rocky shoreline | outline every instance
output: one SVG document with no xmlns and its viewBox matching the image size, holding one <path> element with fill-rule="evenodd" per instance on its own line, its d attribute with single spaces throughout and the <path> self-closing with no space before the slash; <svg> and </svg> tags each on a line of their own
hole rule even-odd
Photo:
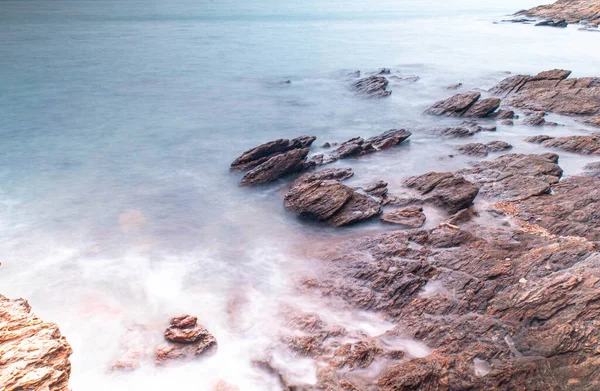
<svg viewBox="0 0 600 391">
<path fill-rule="evenodd" d="M 356 223 L 379 216 L 384 223 L 398 224 L 405 229 L 352 240 L 327 251 L 321 258 L 326 272 L 321 277 L 301 280 L 302 290 L 336 302 L 342 301 L 348 310 L 376 311 L 397 326 L 379 337 L 351 334 L 336 325 L 326 325 L 317 314 L 295 312 L 293 324 L 299 334 L 281 340 L 296 356 L 313 358 L 319 368 L 317 385 L 294 384 L 286 379 L 286 369 L 263 362 L 287 390 L 592 390 L 600 387 L 600 324 L 597 315 L 600 305 L 600 254 L 596 245 L 600 237 L 600 221 L 596 212 L 600 199 L 600 184 L 593 163 L 586 174 L 564 178 L 557 151 L 596 155 L 600 149 L 596 134 L 564 137 L 535 136 L 525 140 L 549 149 L 535 154 L 499 154 L 511 147 L 500 140 L 486 144 L 466 144 L 458 149 L 477 157 L 498 152 L 497 158 L 472 163 L 471 167 L 452 172 L 432 172 L 404 179 L 406 194 L 389 194 L 385 180 L 357 190 L 342 183 L 354 173 L 350 168 L 328 168 L 315 171 L 317 164 L 304 166 L 284 197 L 284 206 L 300 215 L 336 226 Z M 546 112 L 569 116 L 585 123 L 594 123 L 600 113 L 600 78 L 570 78 L 570 70 L 548 70 L 533 76 L 518 75 L 507 78 L 488 91 L 457 94 L 432 105 L 425 114 L 491 120 L 522 119 L 523 124 L 541 126 Z M 398 348 L 389 342 L 402 337 L 421 341 L 430 350 L 420 357 Z M 426 219 L 422 205 L 431 205 L 446 214 L 446 219 L 433 229 L 419 229 Z M 357 159 L 370 147 L 360 137 L 341 144 L 359 152 L 348 155 Z M 478 131 L 437 130 L 446 137 L 472 135 Z M 390 206 L 404 207 L 393 211 L 383 211 Z M 390 148 L 406 140 L 389 142 Z M 482 126 L 472 121 L 468 127 Z"/>
</svg>

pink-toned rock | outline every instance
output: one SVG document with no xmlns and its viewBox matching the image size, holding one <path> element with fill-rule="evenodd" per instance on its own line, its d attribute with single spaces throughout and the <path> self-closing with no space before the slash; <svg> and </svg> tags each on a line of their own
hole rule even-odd
<svg viewBox="0 0 600 391">
<path fill-rule="evenodd" d="M 156 349 L 154 355 L 156 364 L 161 365 L 173 360 L 190 360 L 214 352 L 217 348 L 217 342 L 214 336 L 207 331 L 203 326 L 197 324 L 197 318 L 189 315 L 182 315 L 172 319 L 170 325 L 166 330 L 164 335 L 167 342 Z"/>
<path fill-rule="evenodd" d="M 0 389 L 8 391 L 69 391 L 68 384 L 71 371 L 71 365 L 69 360 L 72 350 L 65 338 L 61 334 L 56 324 L 44 322 L 31 312 L 31 307 L 25 299 L 16 299 L 12 300 L 0 295 Z"/>
</svg>

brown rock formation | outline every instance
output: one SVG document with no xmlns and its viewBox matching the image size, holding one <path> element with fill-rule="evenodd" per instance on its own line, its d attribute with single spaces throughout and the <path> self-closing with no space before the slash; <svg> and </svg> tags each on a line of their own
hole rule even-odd
<svg viewBox="0 0 600 391">
<path fill-rule="evenodd" d="M 582 21 L 587 21 L 591 22 L 596 21 L 600 21 L 600 4 L 594 0 L 559 0 L 552 4 L 548 5 L 543 5 L 518 13 L 530 17 L 534 17 L 555 20 L 565 20 L 569 23 L 578 23 Z"/>
<path fill-rule="evenodd" d="M 423 212 L 423 208 L 418 206 L 408 207 L 409 208 L 400 209 L 385 213 L 380 217 L 381 221 L 388 223 L 395 224 L 403 225 L 414 228 L 419 228 L 425 223 L 426 217 Z"/>
<path fill-rule="evenodd" d="M 477 186 L 461 177 L 447 172 L 440 173 L 436 172 L 429 173 L 412 177 L 406 179 L 405 183 L 407 187 L 415 189 L 424 197 L 423 201 L 432 203 L 445 209 L 450 213 L 455 213 L 460 210 L 469 206 L 473 201 L 477 195 L 479 190 Z"/>
<path fill-rule="evenodd" d="M 162 365 L 174 360 L 189 360 L 200 357 L 213 352 L 217 349 L 217 342 L 214 336 L 207 331 L 203 326 L 197 324 L 197 318 L 189 315 L 182 315 L 172 319 L 169 326 L 166 330 L 164 335 L 167 342 L 156 349 L 154 354 L 156 365 Z"/>
<path fill-rule="evenodd" d="M 511 144 L 501 141 L 493 141 L 486 144 L 480 143 L 471 143 L 459 146 L 457 150 L 462 154 L 473 156 L 483 157 L 487 156 L 491 152 L 498 152 L 508 150 L 512 148 Z"/>
<path fill-rule="evenodd" d="M 388 81 L 385 77 L 381 76 L 371 76 L 364 78 L 360 79 L 352 83 L 352 87 L 356 92 L 369 97 L 388 97 L 393 92 L 386 89 L 388 85 Z"/>
<path fill-rule="evenodd" d="M 600 136 L 595 135 L 585 136 L 552 137 L 543 135 L 531 137 L 526 139 L 528 142 L 541 144 L 543 146 L 549 148 L 555 148 L 570 152 L 580 153 L 587 155 L 600 155 Z"/>
<path fill-rule="evenodd" d="M 12 300 L 0 295 L 0 389 L 9 391 L 30 390 L 68 391 L 68 385 L 71 369 L 71 365 L 69 360 L 72 350 L 65 338 L 61 334 L 56 324 L 42 321 L 31 312 L 31 308 L 27 301 L 22 299 L 16 299 Z"/>
</svg>

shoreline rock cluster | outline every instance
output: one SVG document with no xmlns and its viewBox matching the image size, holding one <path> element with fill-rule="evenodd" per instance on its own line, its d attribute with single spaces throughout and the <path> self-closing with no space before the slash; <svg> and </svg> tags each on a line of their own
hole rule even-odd
<svg viewBox="0 0 600 391">
<path fill-rule="evenodd" d="M 569 24 L 573 24 L 578 23 L 593 26 L 600 24 L 600 5 L 597 1 L 591 0 L 559 0 L 551 4 L 538 6 L 530 9 L 517 12 L 515 16 L 524 16 L 545 19 L 546 25 L 558 27 L 565 27 Z"/>
</svg>

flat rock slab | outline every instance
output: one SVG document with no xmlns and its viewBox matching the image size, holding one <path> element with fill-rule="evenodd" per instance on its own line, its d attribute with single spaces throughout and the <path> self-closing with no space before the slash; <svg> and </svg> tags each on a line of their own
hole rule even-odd
<svg viewBox="0 0 600 391">
<path fill-rule="evenodd" d="M 492 88 L 489 92 L 502 98 L 506 98 L 504 102 L 506 106 L 522 109 L 550 112 L 560 114 L 586 116 L 597 115 L 600 111 L 600 78 L 594 77 L 568 78 L 571 72 L 567 70 L 556 69 L 542 72 L 535 76 L 523 75 L 515 75 L 505 79 Z"/>
<path fill-rule="evenodd" d="M 493 160 L 474 163 L 472 168 L 460 170 L 457 172 L 481 187 L 481 195 L 485 198 L 496 201 L 512 201 L 548 193 L 551 189 L 551 185 L 557 183 L 562 175 L 562 170 L 558 164 L 558 155 L 550 153 L 538 155 L 512 154 L 505 154 Z"/>
<path fill-rule="evenodd" d="M 545 135 L 531 137 L 526 139 L 528 142 L 541 144 L 543 146 L 549 148 L 555 148 L 566 151 L 588 155 L 600 155 L 600 136 L 593 135 L 587 136 L 576 136 L 556 137 L 552 137 Z"/>
<path fill-rule="evenodd" d="M 380 217 L 380 220 L 387 223 L 403 225 L 414 228 L 418 228 L 423 226 L 426 220 L 426 216 L 423 212 L 423 208 L 418 206 L 414 206 L 406 208 L 402 209 L 399 209 L 385 213 Z"/>
</svg>

